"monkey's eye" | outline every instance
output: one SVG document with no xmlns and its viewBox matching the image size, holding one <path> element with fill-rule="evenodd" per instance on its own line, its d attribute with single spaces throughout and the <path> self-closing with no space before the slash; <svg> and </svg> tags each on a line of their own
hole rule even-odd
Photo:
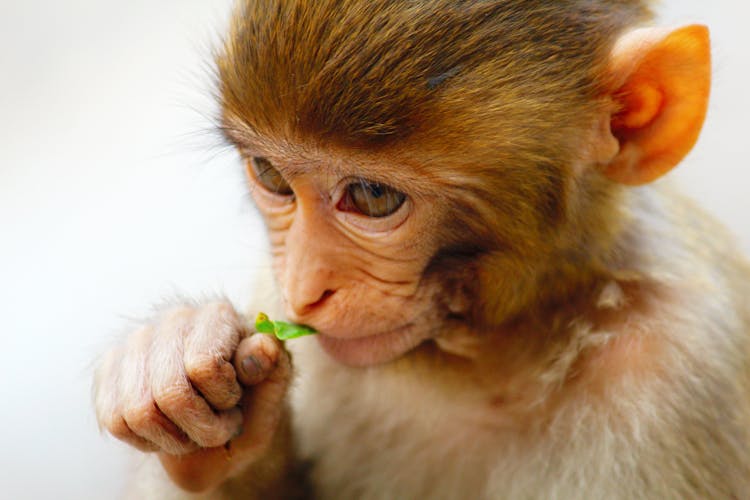
<svg viewBox="0 0 750 500">
<path fill-rule="evenodd" d="M 358 212 L 369 217 L 380 218 L 388 216 L 394 213 L 402 206 L 406 199 L 406 195 L 389 186 L 382 184 L 362 179 L 348 185 L 344 196 L 338 205 L 338 210 L 353 212 Z"/>
<path fill-rule="evenodd" d="M 277 169 L 272 165 L 270 161 L 262 157 L 252 157 L 249 162 L 259 182 L 270 192 L 285 196 L 293 195 L 293 190 Z"/>
</svg>

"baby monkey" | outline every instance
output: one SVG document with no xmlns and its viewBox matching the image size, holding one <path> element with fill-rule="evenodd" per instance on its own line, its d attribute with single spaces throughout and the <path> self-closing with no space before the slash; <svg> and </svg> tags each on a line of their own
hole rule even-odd
<svg viewBox="0 0 750 500">
<path fill-rule="evenodd" d="M 284 343 L 251 327 L 259 310 L 275 311 L 267 299 L 250 305 L 245 316 L 224 301 L 176 306 L 142 326 L 102 358 L 95 378 L 95 403 L 100 426 L 146 454 L 129 491 L 134 498 L 294 498 L 350 499 L 435 498 L 522 499 L 747 498 L 750 493 L 750 267 L 718 224 L 657 179 L 679 163 L 695 144 L 706 114 L 711 69 L 708 31 L 698 24 L 674 29 L 650 28 L 651 12 L 645 0 L 242 0 L 217 60 L 222 132 L 244 158 L 250 192 L 267 225 L 278 300 L 286 320 L 313 328 L 319 333 Z"/>
</svg>

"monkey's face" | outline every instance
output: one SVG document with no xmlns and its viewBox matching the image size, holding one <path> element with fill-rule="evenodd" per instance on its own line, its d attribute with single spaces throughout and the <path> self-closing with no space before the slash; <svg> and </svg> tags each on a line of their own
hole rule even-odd
<svg viewBox="0 0 750 500">
<path fill-rule="evenodd" d="M 538 283 L 545 279 L 545 269 L 560 260 L 558 247 L 566 238 L 569 214 L 588 214 L 586 203 L 571 204 L 572 173 L 584 170 L 573 162 L 594 163 L 586 136 L 606 106 L 591 78 L 599 60 L 581 47 L 580 33 L 591 28 L 583 24 L 569 29 L 565 39 L 552 32 L 540 38 L 538 27 L 560 24 L 553 5 L 536 10 L 534 23 L 506 13 L 513 2 L 479 2 L 474 5 L 441 1 L 420 3 L 353 0 L 343 8 L 335 1 L 241 1 L 222 52 L 217 59 L 222 132 L 245 156 L 256 202 L 266 220 L 273 249 L 275 270 L 289 318 L 320 330 L 319 341 L 337 360 L 357 366 L 393 360 L 427 339 L 469 324 L 475 332 L 493 329 L 537 297 Z"/>
<path fill-rule="evenodd" d="M 439 288 L 433 281 L 423 279 L 423 273 L 437 247 L 436 232 L 431 230 L 445 215 L 439 205 L 411 192 L 406 178 L 388 165 L 370 164 L 365 160 L 339 162 L 328 157 L 312 158 L 308 154 L 303 158 L 254 151 L 247 155 L 246 164 L 252 195 L 266 222 L 271 242 L 274 268 L 288 316 L 293 321 L 310 325 L 319 331 L 318 339 L 325 350 L 336 359 L 346 364 L 360 366 L 389 361 L 403 354 L 440 331 L 443 320 L 436 304 Z"/>
</svg>

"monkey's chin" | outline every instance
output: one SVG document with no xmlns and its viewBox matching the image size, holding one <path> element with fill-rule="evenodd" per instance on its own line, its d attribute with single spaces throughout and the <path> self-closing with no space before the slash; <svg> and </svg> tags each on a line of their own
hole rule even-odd
<svg viewBox="0 0 750 500">
<path fill-rule="evenodd" d="M 332 358 L 342 364 L 352 367 L 366 367 L 390 362 L 402 356 L 415 348 L 431 336 L 425 331 L 417 331 L 412 325 L 391 331 L 359 338 L 345 338 L 328 336 L 322 333 L 315 336 L 324 351 Z"/>
</svg>

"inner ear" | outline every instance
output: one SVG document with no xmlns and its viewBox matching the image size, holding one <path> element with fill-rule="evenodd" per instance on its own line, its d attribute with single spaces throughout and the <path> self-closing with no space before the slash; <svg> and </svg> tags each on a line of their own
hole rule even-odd
<svg viewBox="0 0 750 500">
<path fill-rule="evenodd" d="M 708 29 L 700 25 L 691 25 L 672 31 L 654 28 L 639 29 L 627 34 L 618 41 L 611 55 L 610 76 L 614 83 L 611 95 L 618 107 L 611 120 L 611 129 L 620 146 L 619 152 L 603 171 L 611 179 L 625 184 L 640 185 L 656 179 L 678 164 L 690 151 L 697 140 L 706 115 L 711 79 L 710 43 Z"/>
</svg>

